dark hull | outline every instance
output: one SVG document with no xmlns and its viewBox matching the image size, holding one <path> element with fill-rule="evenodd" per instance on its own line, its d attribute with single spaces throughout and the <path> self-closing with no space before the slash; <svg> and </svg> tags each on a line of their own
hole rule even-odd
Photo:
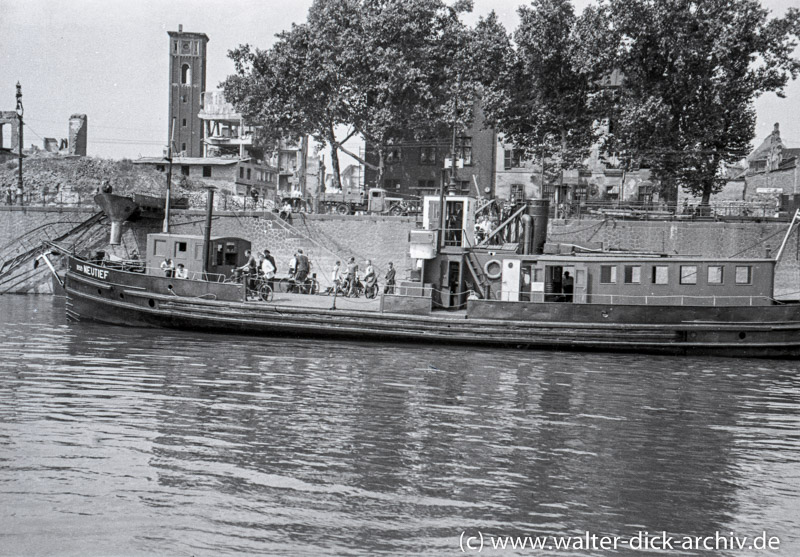
<svg viewBox="0 0 800 557">
<path fill-rule="evenodd" d="M 155 327 L 273 337 L 280 336 L 456 344 L 527 348 L 758 357 L 797 357 L 800 352 L 800 306 L 769 306 L 742 308 L 687 308 L 682 317 L 681 309 L 670 308 L 657 322 L 641 321 L 641 308 L 634 306 L 597 307 L 559 304 L 529 304 L 533 319 L 520 319 L 518 304 L 501 304 L 492 310 L 494 317 L 467 317 L 462 313 L 434 313 L 430 315 L 412 315 L 374 311 L 338 310 L 242 301 L 241 287 L 234 285 L 174 280 L 112 270 L 98 274 L 97 268 L 73 259 L 66 278 L 67 316 L 74 321 L 88 320 L 117 325 Z M 607 322 L 608 309 L 614 309 L 614 322 Z M 548 307 L 553 308 L 550 319 L 542 319 Z M 649 310 L 660 314 L 658 307 Z"/>
</svg>

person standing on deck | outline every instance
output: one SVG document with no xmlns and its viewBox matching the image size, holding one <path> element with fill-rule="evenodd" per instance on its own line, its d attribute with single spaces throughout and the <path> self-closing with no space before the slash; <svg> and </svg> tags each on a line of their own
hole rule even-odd
<svg viewBox="0 0 800 557">
<path fill-rule="evenodd" d="M 574 283 L 574 279 L 569 272 L 565 272 L 563 276 L 562 286 L 564 297 L 566 302 L 573 302 Z"/>
<path fill-rule="evenodd" d="M 392 262 L 388 262 L 388 270 L 386 274 L 386 284 L 384 290 L 385 294 L 394 294 L 394 289 L 396 273 Z"/>
<path fill-rule="evenodd" d="M 347 280 L 349 285 L 348 294 L 347 292 L 348 297 L 358 297 L 357 290 L 357 276 L 358 266 L 355 261 L 355 257 L 351 257 L 348 263 L 347 268 Z"/>
<path fill-rule="evenodd" d="M 310 270 L 310 263 L 308 257 L 304 253 L 302 249 L 299 249 L 296 256 L 295 279 L 296 282 L 301 284 L 305 282 Z"/>
</svg>

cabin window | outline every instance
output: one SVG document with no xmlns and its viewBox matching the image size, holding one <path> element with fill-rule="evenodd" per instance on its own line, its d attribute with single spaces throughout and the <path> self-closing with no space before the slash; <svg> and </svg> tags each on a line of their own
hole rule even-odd
<svg viewBox="0 0 800 557">
<path fill-rule="evenodd" d="M 185 256 L 185 255 L 187 251 L 187 242 L 176 242 L 175 247 L 175 252 L 176 256 L 181 255 Z"/>
<path fill-rule="evenodd" d="M 600 281 L 601 283 L 610 284 L 615 284 L 617 281 L 617 267 L 609 265 L 601 265 Z"/>
<path fill-rule="evenodd" d="M 653 267 L 652 274 L 652 284 L 668 284 L 669 268 L 668 266 L 661 265 L 657 265 Z"/>
<path fill-rule="evenodd" d="M 244 179 L 244 167 L 240 167 L 239 170 L 239 177 L 242 179 Z"/>
<path fill-rule="evenodd" d="M 694 265 L 682 265 L 680 268 L 680 284 L 689 285 L 697 284 L 697 274 L 698 268 Z"/>
<path fill-rule="evenodd" d="M 707 270 L 707 284 L 723 284 L 723 267 L 715 265 L 710 265 Z"/>
<path fill-rule="evenodd" d="M 166 244 L 166 240 L 154 240 L 154 256 L 162 257 L 167 255 Z"/>
<path fill-rule="evenodd" d="M 641 281 L 641 266 L 632 266 L 626 265 L 624 268 L 624 282 L 627 284 L 639 284 Z"/>
<path fill-rule="evenodd" d="M 190 174 L 190 167 L 186 165 L 182 165 L 181 168 L 181 172 L 183 176 L 189 176 Z M 184 145 L 184 151 L 185 149 L 185 143 Z"/>
<path fill-rule="evenodd" d="M 544 269 L 540 268 L 535 268 L 534 271 L 534 279 L 533 277 L 534 282 L 544 282 Z"/>
<path fill-rule="evenodd" d="M 216 259 L 216 265 L 220 266 L 223 265 L 224 261 L 224 257 L 223 244 L 217 244 Z"/>
<path fill-rule="evenodd" d="M 252 170 L 251 168 L 247 168 L 246 170 L 247 176 L 247 180 L 251 180 L 251 174 L 252 176 L 251 170 Z"/>
<path fill-rule="evenodd" d="M 203 166 L 202 171 L 203 178 L 204 177 L 212 177 L 212 167 L 210 166 Z"/>
<path fill-rule="evenodd" d="M 752 284 L 752 266 L 736 266 L 735 273 L 735 280 L 736 284 Z"/>
</svg>

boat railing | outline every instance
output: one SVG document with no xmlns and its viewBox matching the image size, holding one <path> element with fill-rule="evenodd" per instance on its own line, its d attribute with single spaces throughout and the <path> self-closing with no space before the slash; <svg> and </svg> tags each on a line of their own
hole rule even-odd
<svg viewBox="0 0 800 557">
<path fill-rule="evenodd" d="M 565 294 L 538 292 L 512 292 L 505 290 L 492 293 L 493 300 L 498 301 L 526 301 L 540 303 L 569 303 L 615 305 L 654 305 L 722 307 L 731 306 L 759 306 L 770 305 L 781 302 L 771 297 L 758 295 L 748 296 L 735 296 L 731 295 L 723 296 L 714 295 L 710 296 L 690 295 L 638 295 L 573 293 L 571 302 L 567 302 Z"/>
</svg>

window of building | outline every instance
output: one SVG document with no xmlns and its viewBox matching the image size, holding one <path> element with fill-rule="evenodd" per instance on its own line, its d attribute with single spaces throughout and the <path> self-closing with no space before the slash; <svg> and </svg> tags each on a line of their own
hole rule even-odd
<svg viewBox="0 0 800 557">
<path fill-rule="evenodd" d="M 191 69 L 189 64 L 183 64 L 181 70 L 181 84 L 188 85 L 186 84 L 191 84 Z"/>
<path fill-rule="evenodd" d="M 416 186 L 420 189 L 435 189 L 436 187 L 435 180 L 429 180 L 421 179 L 419 180 L 418 181 L 418 186 Z"/>
<path fill-rule="evenodd" d="M 669 267 L 664 265 L 657 265 L 652 268 L 652 284 L 668 284 Z"/>
<path fill-rule="evenodd" d="M 212 167 L 210 166 L 203 166 L 203 177 L 212 177 Z"/>
<path fill-rule="evenodd" d="M 183 103 L 187 103 L 188 101 L 188 96 L 187 94 L 183 94 L 182 96 L 181 94 L 181 100 Z"/>
<path fill-rule="evenodd" d="M 244 167 L 240 167 L 239 170 L 239 175 L 240 179 L 244 179 Z"/>
<path fill-rule="evenodd" d="M 251 168 L 247 168 L 246 172 L 247 174 L 247 180 L 251 180 L 252 170 Z"/>
<path fill-rule="evenodd" d="M 183 176 L 189 176 L 190 174 L 190 167 L 187 165 L 182 165 L 181 168 L 181 172 Z"/>
<path fill-rule="evenodd" d="M 752 284 L 752 267 L 748 265 L 749 266 L 736 266 L 735 271 L 735 280 L 736 284 Z"/>
<path fill-rule="evenodd" d="M 707 269 L 707 284 L 723 284 L 723 266 L 711 265 Z"/>
<path fill-rule="evenodd" d="M 186 143 L 182 143 L 181 151 L 182 150 L 184 153 L 186 150 Z"/>
<path fill-rule="evenodd" d="M 184 117 L 182 120 L 182 126 L 185 127 L 186 127 L 187 123 L 187 121 Z"/>
<path fill-rule="evenodd" d="M 386 178 L 388 179 L 384 179 L 384 189 L 389 190 L 399 190 L 400 188 L 400 180 L 398 179 Z"/>
<path fill-rule="evenodd" d="M 177 54 L 178 52 L 178 42 L 179 41 L 175 40 L 173 42 L 173 53 Z"/>
<path fill-rule="evenodd" d="M 436 164 L 436 148 L 431 146 L 424 146 L 420 147 L 419 156 L 419 165 L 432 165 Z"/>
<path fill-rule="evenodd" d="M 393 164 L 402 161 L 402 150 L 398 147 L 391 147 L 387 150 L 386 161 L 387 164 Z"/>
<path fill-rule="evenodd" d="M 163 172 L 166 170 L 165 165 L 156 165 L 156 170 L 162 172 Z"/>
<path fill-rule="evenodd" d="M 507 170 L 514 168 L 521 168 L 524 154 L 524 151 L 517 149 L 504 149 L 504 169 Z"/>
<path fill-rule="evenodd" d="M 641 266 L 636 266 L 626 265 L 624 268 L 624 283 L 629 284 L 639 284 L 641 281 Z"/>
<path fill-rule="evenodd" d="M 472 137 L 463 136 L 458 138 L 456 149 L 456 157 L 463 160 L 463 164 L 467 166 L 472 164 Z"/>
<path fill-rule="evenodd" d="M 615 284 L 617 281 L 617 267 L 610 265 L 602 265 L 601 268 L 600 278 L 600 282 L 606 284 Z"/>
<path fill-rule="evenodd" d="M 682 265 L 680 268 L 680 284 L 689 285 L 697 284 L 697 274 L 698 270 L 697 266 L 693 265 Z"/>
</svg>

